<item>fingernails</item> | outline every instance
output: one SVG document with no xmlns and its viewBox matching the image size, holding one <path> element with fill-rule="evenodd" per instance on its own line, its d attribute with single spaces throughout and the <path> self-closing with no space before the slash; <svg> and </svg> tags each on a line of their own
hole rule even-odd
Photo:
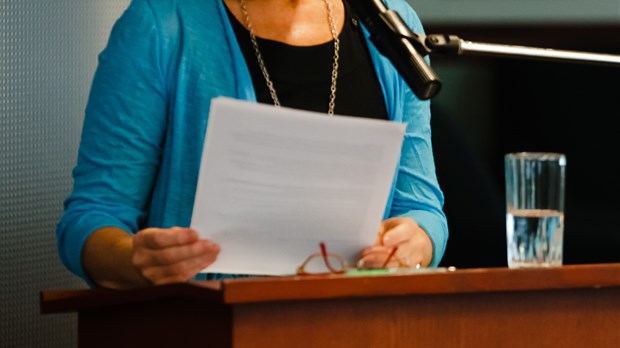
<svg viewBox="0 0 620 348">
<path fill-rule="evenodd" d="M 213 242 L 207 240 L 203 240 L 203 242 L 206 248 L 210 249 L 211 251 L 218 252 L 221 250 L 221 247 L 217 244 Z"/>
<path fill-rule="evenodd" d="M 212 248 L 215 249 L 213 250 L 219 253 L 221 251 L 221 247 L 217 244 L 213 243 L 210 244 L 212 244 Z"/>
<path fill-rule="evenodd" d="M 189 228 L 184 228 L 185 234 L 194 238 L 198 238 L 199 236 L 198 232 L 196 230 Z"/>
<path fill-rule="evenodd" d="M 356 266 L 357 266 L 358 269 L 363 269 L 365 264 L 365 260 L 362 258 L 363 259 L 359 259 Z"/>
</svg>

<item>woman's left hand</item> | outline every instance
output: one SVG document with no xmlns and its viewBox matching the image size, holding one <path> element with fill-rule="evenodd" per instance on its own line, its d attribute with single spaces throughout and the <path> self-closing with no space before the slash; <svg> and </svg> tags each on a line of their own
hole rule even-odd
<svg viewBox="0 0 620 348">
<path fill-rule="evenodd" d="M 373 269 L 384 268 L 407 268 L 426 267 L 431 263 L 433 250 L 432 243 L 428 235 L 413 219 L 404 217 L 395 217 L 383 221 L 379 229 L 376 241 L 374 245 L 363 250 L 359 264 L 360 268 Z M 394 248 L 397 247 L 396 253 L 385 266 L 385 262 Z"/>
</svg>

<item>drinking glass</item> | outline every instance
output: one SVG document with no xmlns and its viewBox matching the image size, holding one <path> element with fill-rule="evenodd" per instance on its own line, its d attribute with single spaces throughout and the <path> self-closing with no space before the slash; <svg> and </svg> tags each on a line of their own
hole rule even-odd
<svg viewBox="0 0 620 348">
<path fill-rule="evenodd" d="M 506 204 L 506 223 L 508 264 L 509 268 L 534 267 L 553 267 L 562 265 L 563 251 L 566 155 L 559 153 L 537 152 L 520 152 L 505 154 Z"/>
</svg>

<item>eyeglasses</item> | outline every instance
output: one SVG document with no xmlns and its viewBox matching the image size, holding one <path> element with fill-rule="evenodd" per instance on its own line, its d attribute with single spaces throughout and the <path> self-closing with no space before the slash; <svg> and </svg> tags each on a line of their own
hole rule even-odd
<svg viewBox="0 0 620 348">
<path fill-rule="evenodd" d="M 307 257 L 305 261 L 297 268 L 297 275 L 315 275 L 323 273 L 324 274 L 342 274 L 349 270 L 354 268 L 347 266 L 347 261 L 339 255 L 328 252 L 324 242 L 319 242 L 320 252 L 314 253 Z M 398 260 L 399 267 L 403 267 L 405 263 L 397 257 L 395 258 L 395 255 L 398 248 L 395 246 L 390 251 L 381 268 L 385 269 L 393 259 Z M 322 259 L 325 266 L 328 272 L 315 272 L 310 270 L 311 262 Z M 357 265 L 361 269 L 363 265 Z"/>
</svg>

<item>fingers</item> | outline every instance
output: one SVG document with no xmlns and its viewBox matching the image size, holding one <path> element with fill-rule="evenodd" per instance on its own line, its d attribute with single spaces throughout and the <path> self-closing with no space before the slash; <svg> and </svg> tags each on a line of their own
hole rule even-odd
<svg viewBox="0 0 620 348">
<path fill-rule="evenodd" d="M 174 227 L 167 229 L 159 229 L 155 228 L 142 230 L 134 236 L 133 245 L 132 263 L 146 280 L 153 284 L 161 284 L 187 281 L 215 261 L 220 251 L 220 247 L 211 241 L 199 239 L 197 232 L 187 228 Z"/>
<path fill-rule="evenodd" d="M 358 268 L 364 269 L 403 268 L 415 267 L 418 263 L 422 264 L 422 258 L 419 253 L 407 251 L 407 250 L 401 251 L 406 248 L 404 247 L 398 247 L 395 254 L 391 257 L 390 256 L 391 252 L 395 250 L 394 248 L 390 249 L 368 249 L 363 252 L 362 256 L 358 262 Z"/>
<path fill-rule="evenodd" d="M 197 232 L 189 228 L 174 227 L 166 229 L 151 228 L 140 231 L 134 240 L 134 245 L 138 247 L 143 247 L 153 249 L 162 249 L 170 247 L 191 244 L 199 239 Z"/>
<path fill-rule="evenodd" d="M 362 256 L 358 264 L 358 268 L 367 269 L 396 268 L 402 266 L 398 256 L 393 252 L 398 252 L 398 248 L 388 248 L 381 246 L 376 247 L 371 247 L 366 249 L 362 251 Z"/>
<path fill-rule="evenodd" d="M 418 264 L 429 264 L 424 261 L 430 247 L 432 253 L 432 244 L 425 233 L 414 220 L 407 218 L 391 218 L 382 222 L 378 232 L 377 242 L 372 246 L 363 250 L 358 267 L 374 269 L 381 268 L 414 267 Z M 390 259 L 390 252 L 397 248 L 395 256 Z"/>
<path fill-rule="evenodd" d="M 358 268 L 368 269 L 394 268 L 399 266 L 398 257 L 393 251 L 399 252 L 394 248 L 390 248 L 383 246 L 373 246 L 362 250 L 361 257 L 358 263 Z M 385 263 L 387 262 L 389 258 L 389 262 Z"/>
<path fill-rule="evenodd" d="M 408 218 L 392 218 L 384 221 L 381 225 L 378 238 L 379 244 L 388 247 L 392 247 L 405 242 L 412 238 L 416 228 L 419 228 L 416 222 Z"/>
<path fill-rule="evenodd" d="M 218 254 L 220 250 L 218 245 L 206 240 L 198 240 L 191 244 L 158 249 L 150 249 L 144 248 L 135 250 L 133 260 L 134 265 L 141 267 L 145 267 L 164 266 L 173 264 L 198 257 L 207 254 Z"/>
<path fill-rule="evenodd" d="M 385 254 L 385 256 L 389 255 L 390 251 L 390 248 L 383 246 L 371 246 L 362 250 L 362 256 L 365 256 L 379 254 Z"/>
<path fill-rule="evenodd" d="M 173 264 L 163 266 L 149 267 L 144 269 L 143 272 L 144 277 L 151 281 L 152 284 L 158 285 L 171 283 L 188 281 L 201 271 L 209 266 L 216 260 L 217 254 L 215 253 L 210 253 L 178 262 Z"/>
</svg>

